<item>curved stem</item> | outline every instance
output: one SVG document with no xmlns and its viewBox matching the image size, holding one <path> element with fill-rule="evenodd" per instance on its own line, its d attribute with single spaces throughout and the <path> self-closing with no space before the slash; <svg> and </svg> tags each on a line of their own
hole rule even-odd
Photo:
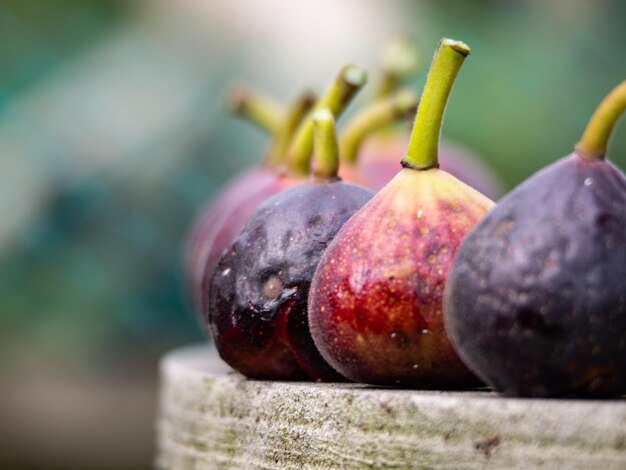
<svg viewBox="0 0 626 470">
<path fill-rule="evenodd" d="M 438 147 L 445 108 L 455 79 L 466 56 L 470 54 L 470 48 L 464 43 L 444 38 L 440 42 L 432 62 L 418 110 L 411 137 L 407 154 L 402 161 L 402 166 L 424 170 L 438 166 Z"/>
<path fill-rule="evenodd" d="M 287 117 L 281 125 L 276 135 L 271 147 L 266 161 L 266 165 L 272 168 L 279 166 L 284 160 L 295 131 L 303 119 L 306 114 L 310 111 L 314 104 L 316 99 L 315 94 L 311 91 L 307 90 L 295 100 L 289 109 Z"/>
<path fill-rule="evenodd" d="M 341 143 L 341 151 L 340 153 L 342 161 L 355 164 L 357 160 L 358 154 L 364 140 L 373 133 L 382 129 L 400 119 L 415 115 L 419 99 L 418 94 L 411 90 L 401 90 L 389 98 L 380 100 L 372 104 L 350 121 Z"/>
<path fill-rule="evenodd" d="M 311 116 L 315 112 L 324 108 L 328 108 L 336 119 L 338 118 L 358 91 L 364 86 L 367 80 L 367 75 L 364 70 L 354 65 L 347 65 L 341 71 L 339 75 L 316 104 L 311 112 Z M 307 175 L 310 170 L 310 160 L 313 148 L 313 121 L 308 117 L 300 124 L 287 154 L 287 167 L 289 172 L 295 175 Z"/>
<path fill-rule="evenodd" d="M 314 131 L 314 147 L 315 161 L 313 173 L 314 179 L 318 181 L 332 181 L 338 179 L 339 159 L 339 150 L 335 126 L 335 121 L 332 113 L 327 107 L 313 113 L 312 119 Z"/>
<path fill-rule="evenodd" d="M 576 153 L 583 158 L 590 160 L 599 160 L 604 158 L 606 154 L 611 133 L 619 119 L 626 109 L 626 81 L 623 81 L 608 94 L 598 107 L 591 118 L 579 142 L 575 147 Z"/>
<path fill-rule="evenodd" d="M 247 88 L 240 87 L 232 90 L 230 94 L 230 107 L 233 113 L 250 121 L 271 135 L 275 135 L 279 132 L 283 118 L 284 112 L 279 105 L 270 98 Z"/>
<path fill-rule="evenodd" d="M 383 54 L 381 67 L 382 71 L 382 80 L 379 85 L 376 95 L 377 99 L 387 98 L 397 91 L 405 80 L 411 75 L 417 72 L 420 65 L 419 55 L 416 47 L 409 38 L 404 36 L 397 38 L 388 45 Z"/>
</svg>

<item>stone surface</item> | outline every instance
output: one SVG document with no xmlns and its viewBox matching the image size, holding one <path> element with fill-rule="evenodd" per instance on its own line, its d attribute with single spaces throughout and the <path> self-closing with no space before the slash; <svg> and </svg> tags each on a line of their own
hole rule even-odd
<svg viewBox="0 0 626 470">
<path fill-rule="evenodd" d="M 489 392 L 433 392 L 376 388 L 355 384 L 324 384 L 250 381 L 231 371 L 209 346 L 194 346 L 171 352 L 161 363 L 161 392 L 157 431 L 157 467 L 183 469 L 191 468 L 258 469 L 446 468 L 483 469 L 510 468 L 626 469 L 626 401 L 541 400 L 504 398 Z"/>
</svg>

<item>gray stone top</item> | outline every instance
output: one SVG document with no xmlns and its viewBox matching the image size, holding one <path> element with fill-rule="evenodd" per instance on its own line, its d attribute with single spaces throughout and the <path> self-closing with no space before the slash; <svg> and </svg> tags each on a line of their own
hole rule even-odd
<svg viewBox="0 0 626 470">
<path fill-rule="evenodd" d="M 294 382 L 251 381 L 230 370 L 210 346 L 192 346 L 169 353 L 161 362 L 161 391 L 157 429 L 157 467 L 177 469 L 349 469 L 364 468 L 425 469 L 434 468 L 457 469 L 511 468 L 626 469 L 626 400 L 545 400 L 504 398 L 490 392 L 443 392 L 387 389 L 355 384 L 325 384 Z"/>
</svg>

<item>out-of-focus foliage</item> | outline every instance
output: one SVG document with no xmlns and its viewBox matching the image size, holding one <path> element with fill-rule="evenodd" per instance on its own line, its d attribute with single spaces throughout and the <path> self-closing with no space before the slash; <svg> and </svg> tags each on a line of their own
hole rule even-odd
<svg viewBox="0 0 626 470">
<path fill-rule="evenodd" d="M 189 196 L 194 180 L 207 181 L 187 174 L 183 165 L 158 182 L 150 181 L 150 173 L 175 142 L 190 155 L 198 141 L 186 142 L 187 132 L 176 132 L 188 123 L 178 123 L 166 116 L 168 127 L 159 127 L 150 109 L 125 110 L 124 101 L 131 107 L 140 83 L 118 86 L 128 78 L 149 81 L 154 63 L 140 54 L 154 52 L 124 28 L 124 2 L 86 2 L 67 0 L 56 2 L 9 1 L 0 5 L 0 40 L 4 45 L 0 59 L 0 95 L 5 97 L 0 106 L 0 147 L 4 181 L 0 192 L 6 223 L 19 211 L 28 212 L 24 225 L 0 241 L 0 305 L 2 366 L 10 368 L 21 361 L 24 354 L 45 354 L 46 360 L 65 368 L 89 369 L 91 373 L 116 367 L 132 368 L 138 359 L 154 358 L 169 347 L 202 337 L 186 309 L 177 278 L 181 240 L 198 197 Z M 133 115 L 146 113 L 149 121 L 122 130 L 116 116 Z M 193 136 L 202 140 L 212 135 L 207 124 Z M 119 44 L 106 45 L 119 32 L 126 35 Z M 9 178 L 18 164 L 23 181 Z M 105 169 L 100 160 L 119 160 Z M 32 207 L 25 208 L 20 200 L 32 198 Z M 99 74 L 101 68 L 111 74 L 108 81 Z M 108 149 L 110 139 L 123 143 Z M 92 141 L 79 142 L 83 132 Z M 72 85 L 82 86 L 84 90 L 72 89 Z M 105 51 L 96 50 L 104 42 Z M 170 86 L 166 78 L 160 86 Z M 199 98 L 197 106 L 207 103 Z M 156 92 L 146 98 L 158 98 Z"/>
<path fill-rule="evenodd" d="M 111 25 L 121 17 L 124 2 L 117 0 L 85 1 L 81 0 L 56 0 L 52 2 L 43 2 L 36 0 L 3 0 L 0 4 L 0 88 L 0 112 L 5 101 L 47 74 L 51 69 L 69 59 L 72 55 L 89 46 L 99 36 L 105 34 Z"/>
</svg>

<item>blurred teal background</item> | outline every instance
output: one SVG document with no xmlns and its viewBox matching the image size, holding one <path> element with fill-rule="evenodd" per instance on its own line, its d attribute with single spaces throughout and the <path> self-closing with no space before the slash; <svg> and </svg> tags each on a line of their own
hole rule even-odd
<svg viewBox="0 0 626 470">
<path fill-rule="evenodd" d="M 223 97 L 231 84 L 245 82 L 285 102 L 307 86 L 320 90 L 344 62 L 356 62 L 368 68 L 374 86 L 377 62 L 386 42 L 402 32 L 412 36 L 423 52 L 424 71 L 441 36 L 464 40 L 474 49 L 462 70 L 448 108 L 443 135 L 478 151 L 511 188 L 542 167 L 571 151 L 595 107 L 611 88 L 626 78 L 626 3 L 616 0 L 378 2 L 371 0 L 282 2 L 278 0 L 164 0 L 128 2 L 97 0 L 0 0 L 0 417 L 0 468 L 150 468 L 153 451 L 153 416 L 157 391 L 157 360 L 167 349 L 204 338 L 182 289 L 181 248 L 195 212 L 241 167 L 260 160 L 268 141 L 262 133 L 228 115 Z M 626 126 L 621 125 L 614 137 L 609 157 L 621 168 L 626 168 Z M 421 90 L 423 73 L 412 84 Z"/>
</svg>

